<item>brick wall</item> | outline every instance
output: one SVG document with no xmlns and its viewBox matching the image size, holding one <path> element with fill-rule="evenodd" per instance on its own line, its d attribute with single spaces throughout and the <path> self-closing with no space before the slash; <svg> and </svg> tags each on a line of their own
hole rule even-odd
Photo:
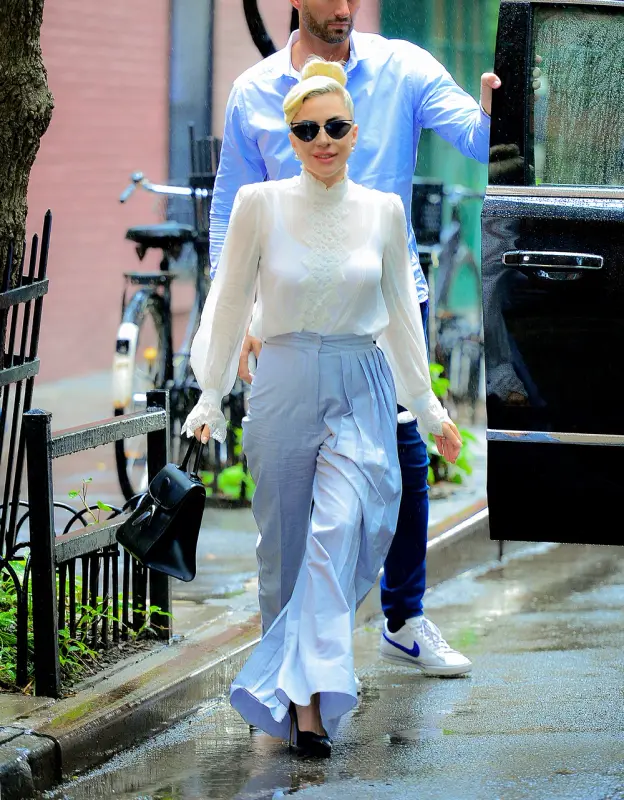
<svg viewBox="0 0 624 800">
<path fill-rule="evenodd" d="M 159 220 L 155 197 L 138 192 L 125 207 L 117 201 L 132 171 L 141 170 L 154 181 L 167 176 L 168 118 L 169 9 L 167 0 L 109 0 L 105 3 L 86 3 L 82 0 L 46 0 L 41 42 L 50 86 L 55 98 L 55 111 L 33 169 L 29 192 L 29 232 L 39 231 L 43 214 L 49 206 L 53 212 L 53 230 L 49 273 L 51 294 L 45 299 L 40 350 L 42 381 L 108 368 L 112 359 L 116 327 L 119 321 L 123 269 L 132 268 L 137 263 L 131 243 L 124 241 L 126 227 Z"/>
<path fill-rule="evenodd" d="M 215 52 L 214 67 L 215 73 L 214 96 L 214 133 L 221 137 L 226 104 L 233 81 L 246 69 L 260 60 L 260 55 L 252 41 L 245 20 L 242 3 L 231 0 L 215 0 Z M 258 5 L 266 26 L 276 47 L 283 47 L 287 42 L 290 30 L 291 6 L 289 0 L 258 0 Z M 379 0 L 363 0 L 357 20 L 357 30 L 371 32 L 379 32 Z"/>
</svg>

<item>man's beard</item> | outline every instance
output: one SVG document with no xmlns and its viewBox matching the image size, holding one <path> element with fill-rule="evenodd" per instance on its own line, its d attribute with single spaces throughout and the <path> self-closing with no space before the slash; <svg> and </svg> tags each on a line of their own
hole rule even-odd
<svg viewBox="0 0 624 800">
<path fill-rule="evenodd" d="M 334 29 L 329 27 L 329 23 L 320 23 L 315 20 L 310 11 L 308 5 L 304 0 L 302 7 L 302 21 L 307 31 L 314 36 L 329 44 L 340 44 L 348 39 L 353 29 L 354 25 L 352 16 L 343 22 L 345 26 L 343 30 Z M 342 20 L 333 20 L 330 22 L 342 22 Z"/>
</svg>

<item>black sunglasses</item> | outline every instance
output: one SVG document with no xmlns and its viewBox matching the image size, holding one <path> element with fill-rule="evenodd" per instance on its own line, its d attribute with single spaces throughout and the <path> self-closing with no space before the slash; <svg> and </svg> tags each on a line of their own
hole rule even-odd
<svg viewBox="0 0 624 800">
<path fill-rule="evenodd" d="M 313 141 L 319 134 L 321 127 L 323 127 L 329 137 L 334 140 L 340 140 L 346 136 L 353 126 L 353 120 L 330 120 L 322 126 L 315 122 L 307 121 L 291 124 L 290 129 L 295 136 L 302 141 L 308 143 Z"/>
</svg>

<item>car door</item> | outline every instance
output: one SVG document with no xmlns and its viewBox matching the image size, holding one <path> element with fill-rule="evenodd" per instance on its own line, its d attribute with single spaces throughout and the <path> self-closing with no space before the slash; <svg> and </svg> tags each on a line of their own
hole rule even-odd
<svg viewBox="0 0 624 800">
<path fill-rule="evenodd" d="M 624 494 L 624 10 L 623 0 L 515 2 L 501 2 L 495 68 L 503 83 L 493 101 L 489 180 L 482 215 L 482 251 L 490 530 L 493 539 L 611 544 L 624 544 L 621 498 Z M 540 86 L 535 89 L 533 69 L 541 68 Z"/>
</svg>

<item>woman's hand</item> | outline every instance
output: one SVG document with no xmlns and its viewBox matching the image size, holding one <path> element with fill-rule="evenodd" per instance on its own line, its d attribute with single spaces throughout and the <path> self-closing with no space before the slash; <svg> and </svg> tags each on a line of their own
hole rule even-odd
<svg viewBox="0 0 624 800">
<path fill-rule="evenodd" d="M 247 383 L 251 384 L 253 380 L 253 376 L 249 368 L 249 357 L 252 352 L 256 359 L 258 359 L 262 348 L 262 341 L 247 334 L 244 339 L 239 360 L 238 376 Z"/>
<path fill-rule="evenodd" d="M 443 432 L 440 436 L 436 435 L 434 436 L 439 454 L 450 463 L 455 463 L 460 453 L 463 442 L 457 428 L 453 422 L 446 422 L 442 424 Z"/>
<path fill-rule="evenodd" d="M 194 435 L 197 440 L 203 444 L 207 444 L 210 438 L 211 433 L 210 429 L 208 425 L 206 425 L 197 428 L 194 432 Z"/>
</svg>

